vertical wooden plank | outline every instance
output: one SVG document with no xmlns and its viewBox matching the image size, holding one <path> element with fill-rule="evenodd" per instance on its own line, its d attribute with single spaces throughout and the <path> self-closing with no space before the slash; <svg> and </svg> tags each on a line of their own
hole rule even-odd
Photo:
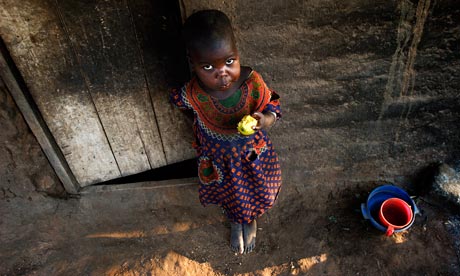
<svg viewBox="0 0 460 276">
<path fill-rule="evenodd" d="M 185 51 L 180 39 L 181 20 L 179 7 L 177 1 L 158 0 L 154 1 L 136 0 L 130 0 L 129 5 L 135 28 L 139 50 L 143 59 L 143 64 L 149 87 L 149 91 L 152 98 L 158 124 L 166 157 L 168 164 L 174 163 L 195 157 L 195 153 L 191 146 L 193 138 L 190 121 L 186 119 L 183 113 L 169 103 L 168 86 L 185 82 L 188 77 L 188 67 L 185 57 Z"/>
<path fill-rule="evenodd" d="M 0 14 L 0 33 L 13 59 L 24 79 L 47 124 L 78 182 L 82 186 L 118 177 L 120 173 L 101 124 L 86 83 L 81 75 L 82 69 L 56 14 L 52 3 L 45 0 L 26 0 L 22 1 L 2 0 Z"/>
<path fill-rule="evenodd" d="M 129 175 L 165 165 L 166 161 L 163 148 L 145 78 L 133 28 L 131 16 L 126 1 L 118 0 L 96 1 L 85 1 L 55 0 L 60 14 L 79 59 L 98 113 L 102 122 L 122 175 Z"/>
</svg>

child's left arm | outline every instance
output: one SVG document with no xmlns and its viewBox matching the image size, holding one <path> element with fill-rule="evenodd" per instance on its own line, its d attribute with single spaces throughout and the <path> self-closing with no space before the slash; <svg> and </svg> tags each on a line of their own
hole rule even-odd
<svg viewBox="0 0 460 276">
<path fill-rule="evenodd" d="M 258 130 L 259 129 L 266 129 L 272 127 L 275 123 L 281 116 L 281 111 L 279 101 L 279 96 L 276 92 L 272 91 L 271 92 L 270 102 L 267 104 L 262 112 L 257 112 L 257 111 L 252 114 L 252 116 L 258 120 L 258 124 L 257 125 L 254 129 Z"/>
</svg>

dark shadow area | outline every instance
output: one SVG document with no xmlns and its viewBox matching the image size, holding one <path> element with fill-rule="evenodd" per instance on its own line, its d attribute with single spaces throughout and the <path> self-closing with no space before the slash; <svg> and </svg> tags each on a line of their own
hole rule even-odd
<svg viewBox="0 0 460 276">
<path fill-rule="evenodd" d="M 181 37 L 182 21 L 180 13 L 179 1 L 175 1 L 155 0 L 156 1 L 133 1 L 129 3 L 130 10 L 133 15 L 133 21 L 137 33 L 137 37 L 139 45 L 143 58 L 145 69 L 147 73 L 147 78 L 151 87 L 158 85 L 160 87 L 173 87 L 180 86 L 190 78 L 190 74 L 186 57 L 186 51 Z"/>
<path fill-rule="evenodd" d="M 436 176 L 439 172 L 440 163 L 434 162 L 418 170 L 412 178 L 411 181 L 412 184 L 410 188 L 416 196 L 425 196 L 430 193 L 432 189 L 434 181 Z"/>
<path fill-rule="evenodd" d="M 197 177 L 197 170 L 196 159 L 191 159 L 172 164 L 166 166 L 132 175 L 127 176 L 99 183 L 97 185 L 124 184 L 140 182 L 157 181 L 172 179 L 180 179 L 193 177 Z"/>
</svg>

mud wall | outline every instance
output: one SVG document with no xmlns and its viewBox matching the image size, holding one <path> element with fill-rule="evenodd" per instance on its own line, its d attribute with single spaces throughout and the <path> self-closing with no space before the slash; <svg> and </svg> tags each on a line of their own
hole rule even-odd
<svg viewBox="0 0 460 276">
<path fill-rule="evenodd" d="M 8 201 L 16 197 L 31 200 L 35 197 L 42 195 L 48 195 L 60 197 L 65 196 L 65 192 L 62 185 L 58 179 L 41 149 L 37 141 L 28 127 L 2 80 L 0 78 L 0 124 L 1 128 L 0 135 L 0 199 Z"/>
<path fill-rule="evenodd" d="M 415 185 L 411 182 L 423 168 L 434 162 L 451 162 L 459 159 L 460 121 L 460 101 L 458 95 L 460 63 L 459 38 L 460 8 L 455 1 L 367 1 L 363 0 L 345 1 L 262 0 L 258 1 L 181 1 L 184 16 L 202 8 L 216 8 L 225 11 L 233 21 L 237 34 L 243 63 L 251 66 L 262 74 L 267 83 L 281 95 L 284 118 L 271 133 L 281 158 L 285 191 L 305 194 L 322 192 L 327 193 L 353 184 L 390 181 L 402 185 Z"/>
</svg>

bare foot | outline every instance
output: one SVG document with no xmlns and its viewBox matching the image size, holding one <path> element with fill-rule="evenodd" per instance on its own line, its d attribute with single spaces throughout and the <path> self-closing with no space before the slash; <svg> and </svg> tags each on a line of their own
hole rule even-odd
<svg viewBox="0 0 460 276">
<path fill-rule="evenodd" d="M 244 247 L 243 232 L 243 228 L 242 224 L 239 224 L 231 222 L 231 239 L 230 237 L 231 249 L 236 253 L 243 254 L 244 252 Z"/>
<path fill-rule="evenodd" d="M 244 250 L 244 254 L 252 252 L 255 247 L 256 235 L 257 229 L 257 225 L 256 220 L 254 220 L 249 224 L 243 224 L 243 232 Z"/>
</svg>

